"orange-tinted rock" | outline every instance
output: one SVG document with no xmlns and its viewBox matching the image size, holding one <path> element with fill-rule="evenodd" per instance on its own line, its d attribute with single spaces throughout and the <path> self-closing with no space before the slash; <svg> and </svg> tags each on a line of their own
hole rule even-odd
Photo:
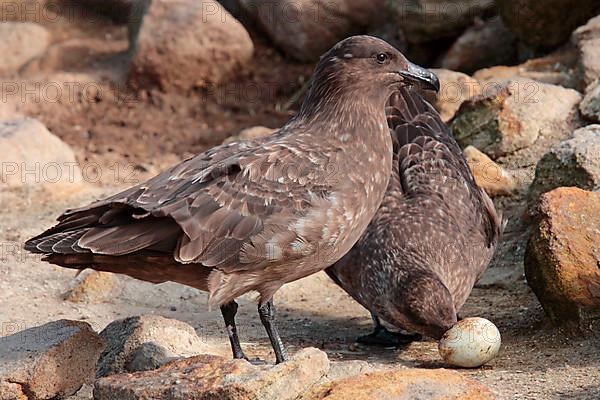
<svg viewBox="0 0 600 400">
<path fill-rule="evenodd" d="M 324 376 L 329 368 L 329 361 L 325 353 L 312 347 L 300 351 L 292 360 L 276 365 L 253 365 L 245 360 L 235 360 L 213 355 L 201 355 L 170 362 L 156 370 L 129 374 L 112 375 L 95 381 L 94 400 L 109 400 L 118 399 L 122 400 L 147 399 L 176 400 L 203 399 L 217 400 L 224 399 L 233 400 L 276 399 L 286 400 L 297 399 L 305 390 Z"/>
<path fill-rule="evenodd" d="M 600 193 L 587 191 L 581 189 L 562 187 L 542 195 L 538 206 L 535 224 L 527 245 L 525 261 L 525 272 L 528 282 L 550 319 L 557 325 L 563 325 L 585 330 L 590 328 L 590 324 L 600 320 Z"/>
<path fill-rule="evenodd" d="M 464 377 L 459 372 L 442 369 L 403 369 L 368 373 L 324 384 L 315 388 L 302 396 L 300 400 L 376 400 L 399 399 L 455 400 L 485 400 L 495 398 L 487 387 L 480 383 Z"/>
<path fill-rule="evenodd" d="M 502 195 L 509 194 L 514 191 L 516 187 L 516 183 L 512 175 L 499 165 L 492 160 L 486 155 L 473 146 L 469 146 L 464 149 L 464 154 L 468 164 L 478 185 L 483 189 L 491 196 Z"/>
<path fill-rule="evenodd" d="M 422 95 L 436 108 L 444 122 L 448 122 L 454 115 L 464 101 L 473 97 L 481 93 L 481 89 L 478 81 L 463 73 L 444 69 L 433 69 L 432 71 L 438 76 L 440 83 L 440 89 L 438 93 L 430 91 L 422 91 Z"/>
</svg>

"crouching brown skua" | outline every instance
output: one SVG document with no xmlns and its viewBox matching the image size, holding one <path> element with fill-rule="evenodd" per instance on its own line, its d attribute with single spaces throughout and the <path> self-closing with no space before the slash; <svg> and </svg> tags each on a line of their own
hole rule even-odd
<svg viewBox="0 0 600 400">
<path fill-rule="evenodd" d="M 386 107 L 388 123 L 394 142 L 392 173 L 384 198 L 374 218 L 361 238 L 348 254 L 326 271 L 331 278 L 358 302 L 371 312 L 375 326 L 374 333 L 358 338 L 359 343 L 395 347 L 404 345 L 424 335 L 438 339 L 457 322 L 457 313 L 465 302 L 477 280 L 485 270 L 495 250 L 501 230 L 501 220 L 487 194 L 477 186 L 460 148 L 434 108 L 421 97 L 414 88 L 403 87 L 392 95 Z M 381 323 L 380 318 L 396 327 L 417 334 L 406 334 L 388 331 Z"/>
<path fill-rule="evenodd" d="M 58 218 L 59 224 L 25 243 L 26 250 L 46 254 L 45 261 L 65 267 L 79 269 L 89 268 L 125 274 L 151 282 L 174 281 L 209 292 L 209 306 L 220 306 L 235 358 L 246 358 L 240 346 L 234 318 L 237 311 L 236 298 L 252 290 L 259 293 L 258 312 L 274 350 L 277 362 L 285 361 L 285 353 L 274 322 L 273 294 L 283 285 L 322 270 L 342 257 L 358 240 L 379 207 L 389 180 L 392 161 L 392 139 L 386 123 L 385 104 L 392 92 L 402 86 L 414 84 L 438 89 L 437 78 L 428 71 L 408 62 L 402 54 L 384 41 L 369 36 L 355 36 L 341 41 L 322 56 L 314 72 L 311 87 L 298 113 L 278 131 L 267 138 L 219 146 L 179 163 L 150 180 L 108 198 L 77 209 L 67 211 Z"/>
</svg>

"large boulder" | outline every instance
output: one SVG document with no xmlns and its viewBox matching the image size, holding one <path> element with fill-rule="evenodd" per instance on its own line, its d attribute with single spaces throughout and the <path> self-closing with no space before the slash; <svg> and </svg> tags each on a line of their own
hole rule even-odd
<svg viewBox="0 0 600 400">
<path fill-rule="evenodd" d="M 484 22 L 478 23 L 467 29 L 453 44 L 441 59 L 441 67 L 447 69 L 471 73 L 476 70 L 490 66 L 497 65 L 509 65 L 517 62 L 517 44 L 515 36 L 508 30 L 500 18 L 497 16 Z"/>
<path fill-rule="evenodd" d="M 494 0 L 416 0 L 412 1 L 398 0 L 391 0 L 386 2 L 391 18 L 403 33 L 407 41 L 411 43 L 421 43 L 458 36 L 464 29 L 471 25 L 476 18 L 482 15 L 490 14 L 494 7 Z"/>
<path fill-rule="evenodd" d="M 33 118 L 18 118 L 4 121 L 0 121 L 0 160 L 2 160 L 2 167 L 0 171 L 0 185 L 17 186 L 29 186 L 45 184 L 66 183 L 77 183 L 81 181 L 81 173 L 74 154 L 71 148 L 57 137 L 48 131 L 43 124 Z"/>
<path fill-rule="evenodd" d="M 381 12 L 383 5 L 383 0 L 286 0 L 276 1 L 254 0 L 239 0 L 239 4 L 245 14 L 262 28 L 273 43 L 289 56 L 301 61 L 316 62 L 321 54 L 341 39 L 365 30 Z"/>
<path fill-rule="evenodd" d="M 63 398 L 73 394 L 85 383 L 91 383 L 94 378 L 95 364 L 104 346 L 104 342 L 92 329 L 89 324 L 76 321 L 60 320 L 18 332 L 0 339 L 0 399 L 48 399 Z"/>
<path fill-rule="evenodd" d="M 181 321 L 153 315 L 146 315 L 127 318 L 115 321 L 108 325 L 100 334 L 106 341 L 107 345 L 99 360 L 97 367 L 97 376 L 101 377 L 123 372 L 133 372 L 139 370 L 151 369 L 171 359 L 190 356 L 210 352 L 209 346 L 200 339 L 192 326 Z"/>
<path fill-rule="evenodd" d="M 43 27 L 37 24 L 29 22 L 0 22 L 0 55 L 0 77 L 9 77 L 18 73 L 20 69 L 32 60 L 44 54 L 49 44 L 50 38 L 49 32 Z"/>
<path fill-rule="evenodd" d="M 550 319 L 557 325 L 584 331 L 598 329 L 600 320 L 600 247 L 600 193 L 585 191 L 581 189 L 562 187 L 542 195 L 537 211 L 535 224 L 527 245 L 525 260 L 525 272 L 528 283 L 536 295 Z"/>
<path fill-rule="evenodd" d="M 267 399 L 289 400 L 296 399 L 305 391 L 325 376 L 329 368 L 329 361 L 325 353 L 315 348 L 307 348 L 297 353 L 290 361 L 276 365 L 254 365 L 243 359 L 231 359 L 213 355 L 201 355 L 170 362 L 156 370 L 129 374 L 118 374 L 99 379 L 95 384 L 94 393 L 94 400 L 110 400 L 117 399 L 126 400 L 151 399 L 174 400 L 201 399 L 226 399 L 230 400 Z"/>
<path fill-rule="evenodd" d="M 507 26 L 523 42 L 535 48 L 548 49 L 555 47 L 567 41 L 573 30 L 600 11 L 600 3 L 596 0 L 582 0 L 574 4 L 572 0 L 496 0 L 497 9 Z"/>
<path fill-rule="evenodd" d="M 550 145 L 570 136 L 575 129 L 581 125 L 578 110 L 581 95 L 574 90 L 553 85 L 545 84 L 522 78 L 518 78 L 503 83 L 463 103 L 451 125 L 455 138 L 462 147 L 472 145 L 489 155 L 493 159 L 512 154 L 522 149 L 527 149 L 523 153 L 521 163 L 525 165 L 533 165 L 545 152 Z"/>
<path fill-rule="evenodd" d="M 444 122 L 448 122 L 454 115 L 464 101 L 480 94 L 481 90 L 480 84 L 474 79 L 463 73 L 444 69 L 431 69 L 438 76 L 440 83 L 440 90 L 436 93 L 429 90 L 421 92 L 425 99 L 429 101 L 439 113 Z"/>
<path fill-rule="evenodd" d="M 579 53 L 579 70 L 582 82 L 584 86 L 591 84 L 600 78 L 600 14 L 590 20 L 584 25 L 575 30 L 572 36 L 572 40 L 577 46 Z"/>
<path fill-rule="evenodd" d="M 539 160 L 536 167 L 535 178 L 531 187 L 531 200 L 536 201 L 540 194 L 562 186 L 573 186 L 589 190 L 595 190 L 600 189 L 600 125 L 589 125 L 575 131 L 572 138 L 556 144 Z"/>
<path fill-rule="evenodd" d="M 468 378 L 455 371 L 440 369 L 416 369 L 409 369 L 372 372 L 340 380 L 327 383 L 312 389 L 299 398 L 303 400 L 343 400 L 348 399 L 361 400 L 414 399 L 441 400 L 489 400 L 494 399 L 492 392 L 484 385 Z"/>
<path fill-rule="evenodd" d="M 231 77 L 246 65 L 253 53 L 253 45 L 248 33 L 241 24 L 222 7 L 218 2 L 211 0 L 198 1 L 194 0 L 154 0 L 145 7 L 136 7 L 136 11 L 130 22 L 131 50 L 133 54 L 129 76 L 129 82 L 132 87 L 138 89 L 158 87 L 164 90 L 188 90 L 195 87 L 202 87 L 212 84 L 217 84 Z"/>
</svg>

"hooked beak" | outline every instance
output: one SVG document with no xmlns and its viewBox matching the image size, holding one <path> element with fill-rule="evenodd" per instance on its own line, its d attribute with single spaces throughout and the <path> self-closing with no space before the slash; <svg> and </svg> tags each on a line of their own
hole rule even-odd
<svg viewBox="0 0 600 400">
<path fill-rule="evenodd" d="M 398 72 L 404 79 L 407 83 L 415 85 L 427 90 L 433 90 L 436 92 L 438 92 L 440 88 L 439 80 L 435 74 L 428 70 L 412 63 L 408 61 L 408 66 L 406 70 Z"/>
</svg>

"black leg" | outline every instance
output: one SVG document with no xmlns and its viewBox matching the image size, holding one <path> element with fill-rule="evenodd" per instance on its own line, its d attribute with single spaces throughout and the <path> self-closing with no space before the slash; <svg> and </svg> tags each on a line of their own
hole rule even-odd
<svg viewBox="0 0 600 400">
<path fill-rule="evenodd" d="M 371 315 L 374 323 L 374 331 L 368 335 L 358 337 L 357 342 L 367 345 L 386 347 L 402 347 L 414 341 L 419 340 L 423 337 L 419 334 L 405 334 L 398 332 L 392 332 L 386 329 L 376 315 L 372 313 Z"/>
<path fill-rule="evenodd" d="M 258 312 L 262 323 L 265 328 L 276 356 L 276 363 L 278 364 L 286 360 L 286 355 L 281 338 L 280 337 L 274 323 L 275 317 L 275 311 L 272 299 L 258 306 Z"/>
<path fill-rule="evenodd" d="M 222 314 L 226 327 L 232 349 L 233 357 L 237 359 L 246 359 L 240 344 L 236 326 L 235 321 L 235 316 L 237 312 L 238 304 L 234 301 L 232 301 L 226 304 L 225 304 L 220 307 Z"/>
</svg>

